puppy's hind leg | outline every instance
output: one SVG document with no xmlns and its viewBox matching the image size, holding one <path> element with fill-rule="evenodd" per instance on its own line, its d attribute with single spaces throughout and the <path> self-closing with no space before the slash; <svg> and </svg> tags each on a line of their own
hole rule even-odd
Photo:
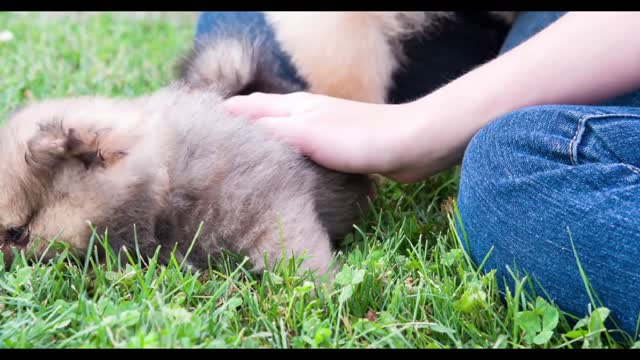
<svg viewBox="0 0 640 360">
<path fill-rule="evenodd" d="M 274 211 L 264 222 L 263 228 L 258 232 L 262 235 L 256 239 L 255 246 L 249 251 L 249 255 L 255 267 L 254 269 L 259 271 L 267 268 L 271 269 L 278 260 L 289 261 L 293 255 L 298 260 L 301 256 L 303 259 L 298 270 L 304 271 L 311 270 L 318 279 L 327 276 L 327 280 L 332 280 L 335 270 L 332 264 L 333 255 L 331 243 L 328 233 L 321 224 L 318 215 L 313 206 L 312 202 L 301 202 L 289 203 L 279 211 Z M 265 264 L 265 255 L 266 253 L 269 264 Z"/>
</svg>

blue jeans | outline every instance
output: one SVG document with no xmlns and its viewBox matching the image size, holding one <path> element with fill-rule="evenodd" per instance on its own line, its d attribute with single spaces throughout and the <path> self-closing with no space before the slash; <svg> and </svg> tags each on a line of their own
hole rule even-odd
<svg viewBox="0 0 640 360">
<path fill-rule="evenodd" d="M 565 311 L 580 317 L 587 315 L 590 299 L 578 267 L 578 259 L 597 297 L 596 304 L 608 307 L 616 324 L 631 335 L 635 336 L 640 307 L 640 94 L 636 91 L 598 105 L 583 106 L 559 105 L 536 106 L 518 110 L 498 118 L 482 129 L 474 136 L 464 155 L 458 201 L 460 216 L 466 235 L 466 245 L 473 260 L 479 264 L 487 257 L 483 270 L 495 269 L 499 279 L 507 279 L 506 284 L 512 290 L 515 283 L 507 267 L 529 275 L 535 285 L 536 293 L 544 297 L 548 296 Z M 519 16 L 504 44 L 503 51 L 510 49 L 559 18 L 563 13 L 531 12 Z"/>
</svg>

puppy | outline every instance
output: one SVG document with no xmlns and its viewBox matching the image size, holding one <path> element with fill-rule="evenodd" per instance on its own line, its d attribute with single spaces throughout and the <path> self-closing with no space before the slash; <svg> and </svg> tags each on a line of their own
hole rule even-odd
<svg viewBox="0 0 640 360">
<path fill-rule="evenodd" d="M 514 12 L 429 12 L 205 12 L 200 18 L 195 45 L 180 67 L 180 76 L 195 84 L 226 83 L 235 82 L 238 86 L 233 93 L 247 94 L 257 90 L 280 93 L 301 90 L 354 100 L 376 103 L 408 101 L 424 95 L 473 67 L 496 55 L 514 17 Z M 219 64 L 216 72 L 211 64 L 219 60 L 218 54 L 225 51 L 228 55 L 227 63 Z M 237 67 L 227 66 L 252 57 L 256 58 L 234 72 L 228 71 Z M 254 79 L 254 84 L 245 79 Z"/>
<path fill-rule="evenodd" d="M 233 118 L 221 109 L 221 98 L 252 90 L 291 92 L 297 88 L 273 75 L 271 58 L 261 56 L 255 42 L 235 41 L 200 49 L 188 56 L 189 66 L 183 64 L 179 80 L 155 93 L 131 99 L 88 97 L 49 100 L 29 105 L 14 113 L 0 130 L 0 160 L 9 171 L 0 175 L 0 245 L 6 264 L 10 264 L 15 250 L 24 250 L 32 255 L 50 257 L 54 252 L 43 254 L 52 240 L 64 242 L 80 255 L 86 253 L 93 226 L 99 234 L 108 233 L 108 244 L 116 251 L 124 248 L 150 258 L 159 247 L 160 260 L 167 262 L 172 252 L 181 262 L 199 232 L 186 263 L 202 269 L 224 250 L 248 255 L 256 271 L 268 268 L 272 262 L 285 256 L 306 256 L 301 266 L 322 275 L 328 273 L 334 243 L 350 232 L 353 224 L 367 207 L 373 188 L 368 176 L 336 172 L 319 166 L 268 134 L 266 130 L 241 118 Z"/>
</svg>

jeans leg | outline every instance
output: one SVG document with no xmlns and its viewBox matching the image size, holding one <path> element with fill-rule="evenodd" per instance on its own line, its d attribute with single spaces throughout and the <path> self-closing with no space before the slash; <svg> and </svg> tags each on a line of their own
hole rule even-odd
<svg viewBox="0 0 640 360">
<path fill-rule="evenodd" d="M 496 269 L 499 279 L 511 279 L 506 267 L 517 268 L 521 275 L 525 273 L 537 282 L 536 293 L 544 296 L 543 289 L 564 311 L 583 317 L 591 301 L 581 277 L 572 245 L 572 240 L 580 262 L 599 300 L 612 311 L 612 317 L 621 328 L 631 334 L 635 334 L 640 307 L 640 185 L 640 109 L 633 107 L 583 106 L 551 105 L 527 108 L 507 114 L 480 130 L 472 140 L 464 155 L 458 203 L 470 255 L 479 265 L 491 249 L 484 270 Z"/>
<path fill-rule="evenodd" d="M 509 33 L 500 51 L 502 53 L 506 52 L 510 50 L 523 42 L 548 26 L 563 16 L 567 12 L 537 11 L 520 12 L 515 20 Z"/>
</svg>

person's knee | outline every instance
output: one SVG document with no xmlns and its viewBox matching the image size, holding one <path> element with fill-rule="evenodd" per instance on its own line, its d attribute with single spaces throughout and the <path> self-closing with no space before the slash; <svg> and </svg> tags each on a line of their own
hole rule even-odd
<svg viewBox="0 0 640 360">
<path fill-rule="evenodd" d="M 548 158 L 561 155 L 553 152 L 558 144 L 551 138 L 557 135 L 568 137 L 571 126 L 567 120 L 571 121 L 571 110 L 560 106 L 535 106 L 514 111 L 501 116 L 477 132 L 469 144 L 464 155 L 462 167 L 462 177 L 467 182 L 480 183 L 490 185 L 495 181 L 502 182 L 515 179 L 521 172 L 530 173 L 528 166 L 534 165 L 532 157 L 543 157 Z"/>
<path fill-rule="evenodd" d="M 638 237 L 637 228 L 637 175 L 632 164 L 640 164 L 634 157 L 638 152 L 624 152 L 625 146 L 636 149 L 631 142 L 619 142 L 640 128 L 638 121 L 640 114 L 638 109 L 586 106 L 555 106 L 526 108 L 504 115 L 478 132 L 469 145 L 464 157 L 458 199 L 459 219 L 457 227 L 462 244 L 477 264 L 484 263 L 483 270 L 496 269 L 498 279 L 510 281 L 510 270 L 518 269 L 530 276 L 563 310 L 583 317 L 590 301 L 577 261 L 584 267 L 585 273 L 596 292 L 625 330 L 634 330 L 640 303 L 628 300 L 628 294 L 638 294 L 637 272 L 631 259 L 637 258 L 636 247 L 632 245 Z"/>
<path fill-rule="evenodd" d="M 483 128 L 473 138 L 464 153 L 458 198 L 459 217 L 456 222 L 457 234 L 463 247 L 477 265 L 483 264 L 483 270 L 496 270 L 499 287 L 503 291 L 526 272 L 546 276 L 543 269 L 548 265 L 534 255 L 540 253 L 539 245 L 535 239 L 545 225 L 538 222 L 542 200 L 535 202 L 536 194 L 545 186 L 546 176 L 541 176 L 533 180 L 537 171 L 545 171 L 536 163 L 548 161 L 561 163 L 564 155 L 553 154 L 553 149 L 559 145 L 552 139 L 558 128 L 548 128 L 549 124 L 560 128 L 567 114 L 560 106 L 537 106 L 511 112 L 498 118 Z M 568 149 L 569 133 L 562 137 L 567 141 L 560 146 Z M 510 271 L 519 272 L 516 279 L 511 279 Z"/>
<path fill-rule="evenodd" d="M 522 179 L 529 178 L 586 163 L 615 164 L 635 169 L 640 168 L 640 157 L 634 146 L 629 146 L 629 142 L 640 136 L 640 109 L 630 107 L 606 107 L 575 105 L 545 105 L 525 108 L 508 113 L 498 118 L 479 131 L 473 138 L 465 151 L 462 167 L 461 194 L 466 190 L 466 185 L 473 184 L 473 188 L 515 186 L 522 185 Z"/>
<path fill-rule="evenodd" d="M 463 160 L 458 198 L 458 203 L 462 224 L 458 224 L 460 239 L 469 235 L 470 239 L 464 239 L 471 247 L 471 254 L 481 258 L 490 245 L 483 242 L 493 242 L 489 229 L 482 224 L 492 224 L 499 226 L 496 222 L 496 212 L 507 211 L 526 211 L 526 199 L 530 197 L 532 175 L 553 171 L 570 163 L 569 145 L 576 121 L 573 115 L 575 108 L 561 106 L 537 106 L 514 111 L 502 116 L 480 130 L 472 139 L 465 152 Z M 490 231 L 500 231 L 498 228 Z M 461 227 L 465 227 L 466 234 Z"/>
</svg>

